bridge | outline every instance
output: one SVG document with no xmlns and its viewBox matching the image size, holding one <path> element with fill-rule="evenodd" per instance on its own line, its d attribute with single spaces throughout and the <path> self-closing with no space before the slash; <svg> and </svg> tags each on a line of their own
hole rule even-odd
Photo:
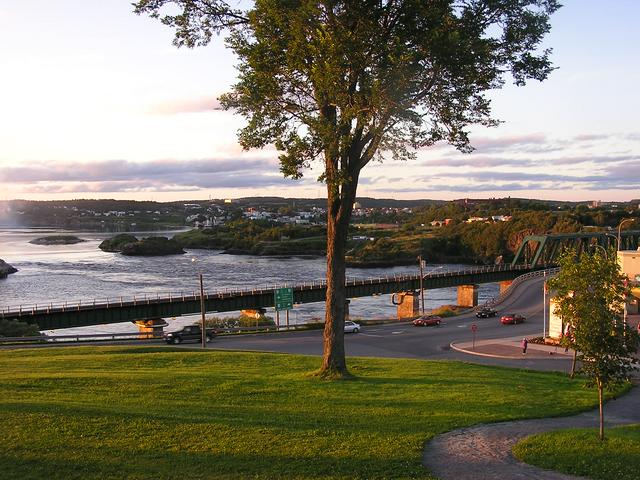
<svg viewBox="0 0 640 480">
<path fill-rule="evenodd" d="M 618 236 L 612 233 L 602 232 L 587 232 L 560 234 L 525 236 L 512 262 L 512 266 L 523 264 L 528 264 L 533 266 L 557 264 L 559 257 L 565 249 L 574 249 L 578 255 L 593 248 L 597 245 L 608 250 L 637 250 L 640 242 L 640 231 L 632 231 L 628 230 L 620 233 L 620 242 L 618 246 Z"/>
<path fill-rule="evenodd" d="M 6 307 L 0 310 L 0 318 L 16 320 L 38 325 L 39 329 L 43 330 L 142 320 L 151 320 L 200 313 L 200 294 L 192 294 L 145 295 L 125 298 L 70 302 L 41 305 Z M 274 306 L 274 293 L 277 288 L 292 287 L 294 294 L 294 304 L 324 302 L 326 295 L 326 281 L 291 285 L 284 285 L 265 288 L 205 292 L 204 303 L 206 312 L 223 312 Z M 424 289 L 432 289 L 508 281 L 528 272 L 545 269 L 544 265 L 497 265 L 467 269 L 459 271 L 431 273 L 423 276 L 422 285 Z M 420 286 L 420 275 L 396 275 L 384 277 L 346 280 L 347 297 L 351 298 L 418 290 Z"/>
</svg>

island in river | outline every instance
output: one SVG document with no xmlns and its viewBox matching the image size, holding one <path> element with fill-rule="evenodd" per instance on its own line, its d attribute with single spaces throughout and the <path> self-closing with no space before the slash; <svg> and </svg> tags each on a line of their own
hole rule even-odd
<svg viewBox="0 0 640 480">
<path fill-rule="evenodd" d="M 87 241 L 76 236 L 68 235 L 55 235 L 53 236 L 49 236 L 41 237 L 31 240 L 29 243 L 37 245 L 71 245 Z"/>
<path fill-rule="evenodd" d="M 185 253 L 180 243 L 173 239 L 169 239 L 166 237 L 149 237 L 138 240 L 135 236 L 128 234 L 120 234 L 110 239 L 104 240 L 99 246 L 100 249 L 107 252 L 119 253 L 130 256 L 156 256 L 182 254 Z"/>
</svg>

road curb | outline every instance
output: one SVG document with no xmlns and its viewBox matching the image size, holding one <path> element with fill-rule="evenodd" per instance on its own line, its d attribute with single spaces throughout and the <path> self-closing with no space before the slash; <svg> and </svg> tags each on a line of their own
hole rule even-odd
<svg viewBox="0 0 640 480">
<path fill-rule="evenodd" d="M 515 360 L 517 359 L 524 360 L 566 360 L 571 357 L 564 355 L 555 355 L 552 353 L 547 352 L 547 356 L 541 353 L 533 353 L 534 348 L 530 348 L 530 351 L 528 355 L 502 355 L 493 353 L 480 352 L 472 350 L 465 346 L 461 346 L 457 343 L 466 344 L 469 342 L 451 342 L 449 346 L 453 350 L 470 355 L 492 358 Z"/>
<path fill-rule="evenodd" d="M 520 357 L 512 356 L 508 356 L 493 354 L 484 353 L 466 349 L 461 347 L 457 346 L 455 342 L 451 342 L 450 347 L 451 349 L 459 352 L 471 355 L 480 356 L 484 357 L 495 358 L 514 359 Z"/>
</svg>

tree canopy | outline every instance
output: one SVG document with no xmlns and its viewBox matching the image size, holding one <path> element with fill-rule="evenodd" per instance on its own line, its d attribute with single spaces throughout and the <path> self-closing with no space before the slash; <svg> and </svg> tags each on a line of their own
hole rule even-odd
<svg viewBox="0 0 640 480">
<path fill-rule="evenodd" d="M 216 33 L 229 32 L 226 41 L 238 57 L 238 82 L 221 99 L 223 106 L 243 114 L 248 123 L 239 133 L 239 141 L 245 149 L 276 145 L 283 175 L 298 179 L 315 160 L 323 163 L 320 179 L 327 184 L 327 308 L 323 370 L 346 373 L 343 344 L 345 251 L 346 236 L 361 170 L 371 161 L 388 155 L 395 159 L 413 159 L 417 150 L 443 140 L 464 152 L 470 152 L 469 126 L 495 126 L 499 121 L 492 117 L 487 91 L 499 89 L 509 77 L 516 85 L 524 85 L 529 79 L 545 80 L 551 71 L 550 50 L 540 50 L 541 41 L 550 28 L 549 16 L 560 7 L 556 0 L 363 0 L 357 1 L 257 0 L 244 11 L 219 0 L 139 0 L 135 5 L 136 13 L 147 13 L 175 29 L 174 45 L 191 47 L 208 44 Z"/>
<path fill-rule="evenodd" d="M 623 316 L 624 305 L 628 294 L 625 277 L 621 272 L 613 251 L 608 253 L 601 247 L 594 252 L 583 252 L 578 259 L 574 251 L 567 252 L 560 259 L 560 273 L 548 282 L 556 299 L 555 313 L 561 317 L 569 332 L 565 339 L 566 345 L 574 349 L 581 366 L 578 371 L 589 379 L 589 384 L 596 386 L 599 394 L 600 410 L 600 438 L 604 437 L 602 412 L 603 406 L 602 389 L 611 389 L 628 379 L 629 372 L 634 369 L 637 362 L 634 357 L 638 347 L 638 334 L 625 323 Z"/>
</svg>

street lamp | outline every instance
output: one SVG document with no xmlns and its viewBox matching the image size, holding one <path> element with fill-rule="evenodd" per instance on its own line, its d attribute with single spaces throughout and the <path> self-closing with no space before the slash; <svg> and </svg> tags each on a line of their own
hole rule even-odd
<svg viewBox="0 0 640 480">
<path fill-rule="evenodd" d="M 636 218 L 627 218 L 622 220 L 618 226 L 618 251 L 622 250 L 621 249 L 620 247 L 621 245 L 621 228 L 624 223 L 629 222 L 634 222 Z M 627 301 L 626 297 L 624 301 L 623 314 L 623 324 L 627 326 Z M 620 261 L 619 258 L 618 261 Z"/>
<path fill-rule="evenodd" d="M 626 218 L 621 221 L 618 226 L 618 234 L 617 239 L 618 243 L 618 247 L 617 251 L 621 251 L 621 229 L 624 223 L 629 222 L 634 222 L 636 218 Z"/>
<path fill-rule="evenodd" d="M 198 271 L 199 282 L 200 288 L 200 297 L 201 319 L 201 345 L 203 349 L 206 348 L 206 344 L 205 313 L 204 290 L 203 283 L 203 276 L 201 271 Z M 196 263 L 196 259 L 192 257 L 191 261 L 195 264 Z"/>
<path fill-rule="evenodd" d="M 417 258 L 419 262 L 420 274 L 420 282 L 421 304 L 421 315 L 424 315 L 424 299 L 423 278 L 423 270 L 424 262 L 421 254 Z"/>
<path fill-rule="evenodd" d="M 599 248 L 603 251 L 605 259 L 608 260 L 608 254 L 606 249 L 602 246 L 598 244 L 592 244 L 591 247 L 595 248 Z"/>
</svg>

